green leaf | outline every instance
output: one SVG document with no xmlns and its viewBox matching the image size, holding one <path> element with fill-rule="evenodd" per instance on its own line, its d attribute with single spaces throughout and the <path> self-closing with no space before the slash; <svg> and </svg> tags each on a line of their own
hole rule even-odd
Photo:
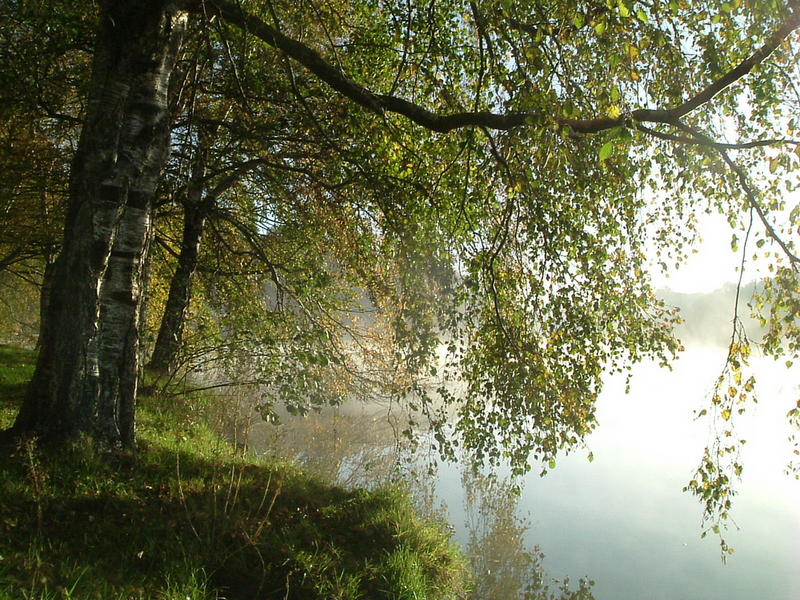
<svg viewBox="0 0 800 600">
<path fill-rule="evenodd" d="M 606 161 L 613 153 L 614 149 L 614 145 L 613 141 L 607 141 L 601 148 L 599 154 L 599 160 L 601 163 Z"/>
</svg>

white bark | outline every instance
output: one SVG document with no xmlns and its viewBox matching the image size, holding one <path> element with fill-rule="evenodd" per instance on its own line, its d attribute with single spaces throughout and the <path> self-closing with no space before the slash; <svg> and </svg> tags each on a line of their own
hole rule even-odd
<svg viewBox="0 0 800 600">
<path fill-rule="evenodd" d="M 150 233 L 152 202 L 168 149 L 169 121 L 167 90 L 187 19 L 171 2 L 106 0 L 99 31 L 87 115 L 74 162 L 63 248 L 54 272 L 52 294 L 42 331 L 40 356 L 29 391 L 14 428 L 48 437 L 70 436 L 82 430 L 111 445 L 133 443 L 133 412 L 138 370 L 138 333 L 142 302 L 141 282 Z"/>
</svg>

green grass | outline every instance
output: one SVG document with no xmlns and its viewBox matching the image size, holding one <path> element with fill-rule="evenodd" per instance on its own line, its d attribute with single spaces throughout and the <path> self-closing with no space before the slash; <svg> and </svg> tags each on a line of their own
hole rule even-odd
<svg viewBox="0 0 800 600">
<path fill-rule="evenodd" d="M 462 558 L 440 525 L 424 521 L 416 514 L 406 493 L 399 488 L 349 491 L 315 481 L 290 464 L 260 461 L 239 455 L 206 424 L 213 411 L 211 399 L 196 397 L 142 398 L 139 407 L 139 440 L 136 454 L 100 458 L 89 440 L 80 440 L 68 447 L 52 451 L 31 441 L 20 445 L 11 455 L 0 455 L 0 600 L 35 599 L 161 600 L 328 599 L 382 598 L 399 600 L 450 598 L 461 594 L 466 575 Z M 0 346 L 0 428 L 11 424 L 33 364 L 33 353 Z"/>
<path fill-rule="evenodd" d="M 13 422 L 18 406 L 21 401 L 26 385 L 32 374 L 35 363 L 35 353 L 31 351 L 12 347 L 0 344 L 0 430 L 9 427 Z"/>
</svg>

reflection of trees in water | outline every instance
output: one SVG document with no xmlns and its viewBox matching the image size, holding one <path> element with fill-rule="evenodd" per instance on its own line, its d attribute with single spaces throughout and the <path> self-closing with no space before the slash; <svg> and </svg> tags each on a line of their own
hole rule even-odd
<svg viewBox="0 0 800 600">
<path fill-rule="evenodd" d="M 398 432 L 397 421 L 384 409 L 363 407 L 355 410 L 331 409 L 301 417 L 286 415 L 277 423 L 255 422 L 247 433 L 247 444 L 253 452 L 272 454 L 297 461 L 307 472 L 328 482 L 348 487 L 373 487 L 401 480 L 406 485 L 424 516 L 445 522 L 448 512 L 437 493 L 437 475 L 423 446 L 411 447 Z M 498 476 L 478 474 L 466 467 L 462 474 L 465 510 L 466 544 L 465 550 L 474 579 L 470 600 L 594 600 L 590 590 L 592 582 L 580 580 L 577 590 L 570 590 L 569 578 L 560 582 L 548 579 L 542 566 L 543 555 L 539 548 L 526 545 L 525 538 L 530 523 L 518 516 L 519 494 L 515 492 L 514 482 Z M 557 590 L 550 590 L 550 583 L 557 583 Z"/>
<path fill-rule="evenodd" d="M 462 474 L 467 534 L 466 552 L 474 578 L 473 590 L 470 596 L 470 600 L 548 600 L 557 598 L 565 600 L 593 600 L 590 589 L 592 582 L 581 579 L 577 590 L 570 590 L 569 578 L 561 582 L 557 592 L 550 591 L 546 574 L 542 566 L 544 555 L 537 546 L 531 548 L 526 545 L 524 538 L 530 523 L 518 516 L 519 495 L 515 490 L 513 482 L 496 476 L 476 473 L 466 468 Z"/>
<path fill-rule="evenodd" d="M 394 422 L 386 410 L 364 408 L 357 411 L 344 411 L 337 409 L 330 409 L 303 417 L 287 415 L 275 423 L 255 423 L 248 432 L 248 445 L 254 452 L 273 454 L 296 461 L 308 473 L 326 482 L 347 487 L 361 487 L 372 488 L 398 479 L 400 461 L 409 454 L 404 440 L 397 434 Z"/>
</svg>

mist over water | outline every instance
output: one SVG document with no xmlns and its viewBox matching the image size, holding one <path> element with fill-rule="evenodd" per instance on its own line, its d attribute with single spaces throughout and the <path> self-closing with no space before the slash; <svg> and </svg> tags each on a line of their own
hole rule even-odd
<svg viewBox="0 0 800 600">
<path fill-rule="evenodd" d="M 410 481 L 423 509 L 447 517 L 458 541 L 468 550 L 476 570 L 484 573 L 485 590 L 496 600 L 512 599 L 527 585 L 538 591 L 551 578 L 571 578 L 588 577 L 596 582 L 592 592 L 597 600 L 787 600 L 800 597 L 800 483 L 784 472 L 793 447 L 787 440 L 792 431 L 785 416 L 800 395 L 795 374 L 772 360 L 756 356 L 750 361 L 760 403 L 746 405 L 747 412 L 736 419 L 736 436 L 747 440 L 741 458 L 745 467 L 732 512 L 735 521 L 723 535 L 736 552 L 723 565 L 718 540 L 713 534 L 700 540 L 702 507 L 695 498 L 681 491 L 691 478 L 714 432 L 708 420 L 694 420 L 694 411 L 707 406 L 716 378 L 722 370 L 730 337 L 735 286 L 704 294 L 660 293 L 669 304 L 681 306 L 685 322 L 676 332 L 686 348 L 671 371 L 648 362 L 635 366 L 629 394 L 624 377 L 609 376 L 597 406 L 598 428 L 587 440 L 588 449 L 559 459 L 557 468 L 541 479 L 536 464 L 524 480 L 520 498 L 491 498 L 509 494 L 501 472 L 499 483 L 466 478 L 462 465 L 441 464 L 434 479 L 426 478 L 423 469 Z M 411 449 L 403 444 L 385 406 L 362 406 L 323 412 L 304 419 L 286 416 L 281 425 L 255 424 L 248 433 L 250 448 L 292 456 L 317 475 L 345 485 L 378 485 L 409 474 L 410 466 L 426 464 L 421 456 L 405 463 Z M 744 319 L 749 337 L 756 340 L 761 334 L 755 321 Z M 752 294 L 752 285 L 741 292 L 742 307 Z M 500 559 L 497 548 L 508 548 Z M 586 460 L 589 450 L 595 461 Z"/>
<path fill-rule="evenodd" d="M 756 356 L 751 363 L 760 403 L 748 405 L 746 414 L 736 419 L 736 434 L 747 441 L 741 456 L 745 467 L 732 515 L 736 522 L 724 535 L 736 551 L 726 564 L 721 563 L 718 542 L 712 534 L 701 541 L 701 504 L 681 490 L 691 478 L 706 445 L 714 434 L 707 420 L 693 420 L 694 410 L 706 406 L 715 380 L 723 367 L 730 335 L 735 287 L 729 286 L 709 294 L 664 294 L 668 302 L 680 305 L 686 322 L 677 332 L 687 349 L 669 371 L 649 362 L 636 366 L 629 395 L 623 377 L 610 377 L 598 402 L 599 429 L 586 441 L 596 460 L 590 464 L 581 452 L 559 461 L 559 467 L 544 478 L 527 476 L 520 507 L 532 516 L 529 538 L 541 546 L 546 556 L 543 566 L 552 574 L 590 575 L 597 582 L 594 592 L 598 600 L 671 599 L 780 600 L 800 597 L 800 483 L 783 472 L 794 448 L 787 440 L 792 430 L 785 416 L 799 396 L 795 374 L 772 360 Z M 745 322 L 750 337 L 758 339 L 759 330 L 753 321 Z M 744 289 L 742 299 L 752 294 L 752 289 Z"/>
<path fill-rule="evenodd" d="M 730 282 L 713 291 L 704 293 L 682 293 L 666 289 L 658 291 L 658 296 L 669 305 L 680 308 L 683 321 L 676 329 L 676 335 L 688 346 L 714 346 L 726 349 L 731 340 L 731 332 L 737 287 L 735 283 Z M 738 316 L 750 340 L 758 341 L 765 331 L 752 316 L 748 306 L 757 290 L 755 282 L 742 286 L 739 292 Z"/>
<path fill-rule="evenodd" d="M 558 468 L 542 479 L 534 474 L 527 476 L 519 509 L 530 513 L 529 541 L 540 545 L 545 555 L 543 565 L 551 575 L 589 576 L 597 582 L 593 592 L 598 599 L 747 599 L 780 600 L 800 597 L 800 575 L 796 567 L 800 551 L 800 484 L 782 473 L 790 455 L 784 388 L 776 377 L 775 365 L 754 365 L 764 383 L 762 390 L 763 405 L 751 409 L 738 430 L 748 442 L 743 453 L 745 468 L 739 494 L 735 497 L 733 515 L 741 530 L 731 529 L 724 535 L 737 550 L 725 566 L 721 563 L 718 542 L 712 535 L 700 541 L 701 505 L 682 491 L 699 461 L 710 431 L 705 423 L 692 421 L 692 409 L 702 405 L 705 393 L 725 357 L 711 350 L 689 348 L 672 373 L 649 364 L 637 367 L 630 394 L 625 395 L 623 380 L 612 380 L 598 404 L 599 429 L 587 441 L 596 459 L 590 464 L 582 452 L 560 460 Z"/>
</svg>

